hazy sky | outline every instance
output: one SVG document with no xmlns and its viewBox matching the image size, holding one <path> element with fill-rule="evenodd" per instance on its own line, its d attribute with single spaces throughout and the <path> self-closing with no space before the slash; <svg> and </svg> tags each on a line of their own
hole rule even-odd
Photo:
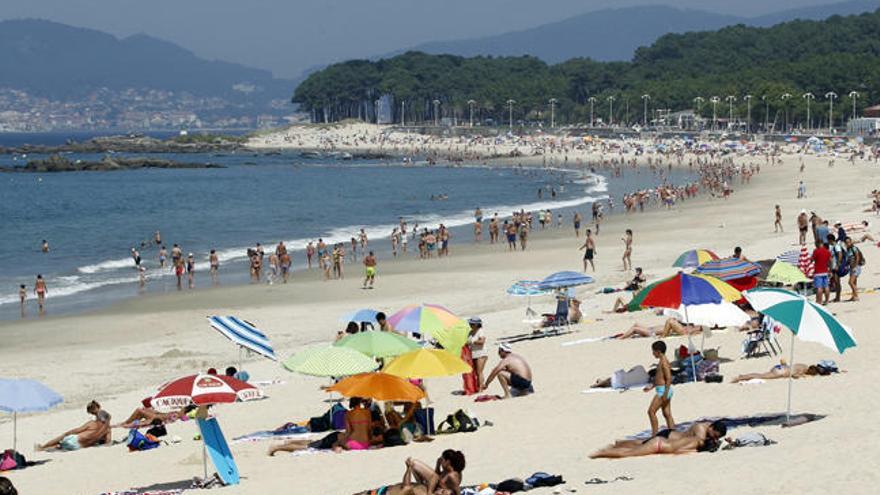
<svg viewBox="0 0 880 495">
<path fill-rule="evenodd" d="M 311 67 L 350 58 L 377 55 L 429 41 L 477 37 L 530 27 L 598 9 L 651 4 L 663 4 L 743 16 L 759 15 L 795 7 L 834 3 L 839 0 L 594 0 L 193 0 L 1 0 L 0 19 L 41 18 L 104 31 L 120 36 L 143 33 L 175 42 L 203 57 L 226 60 L 272 70 L 277 76 L 292 77 Z"/>
</svg>

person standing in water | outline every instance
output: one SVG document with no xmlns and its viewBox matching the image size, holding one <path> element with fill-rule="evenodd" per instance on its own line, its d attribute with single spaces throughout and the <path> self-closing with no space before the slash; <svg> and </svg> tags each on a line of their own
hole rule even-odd
<svg viewBox="0 0 880 495">
<path fill-rule="evenodd" d="M 48 241 L 44 239 L 43 241 L 42 239 L 41 250 L 44 253 L 48 253 L 49 251 L 49 245 Z"/>
<path fill-rule="evenodd" d="M 624 252 L 622 258 L 624 271 L 630 270 L 632 267 L 631 259 L 633 238 L 633 234 L 631 229 L 626 229 L 625 236 L 621 239 L 624 243 L 625 247 Z"/>
<path fill-rule="evenodd" d="M 164 268 L 165 266 L 167 256 L 167 252 L 165 247 L 164 245 L 160 247 L 160 248 L 158 256 L 159 256 L 159 262 L 160 268 Z"/>
<path fill-rule="evenodd" d="M 309 242 L 306 247 L 307 266 L 309 270 L 310 269 L 312 268 L 312 260 L 315 254 L 315 248 L 311 240 Z"/>
<path fill-rule="evenodd" d="M 188 284 L 190 289 L 194 288 L 195 263 L 193 253 L 189 253 L 186 264 L 186 269 L 188 280 Z"/>
<path fill-rule="evenodd" d="M 210 268 L 210 272 L 213 284 L 216 284 L 218 275 L 219 265 L 219 258 L 217 254 L 215 249 L 211 249 L 209 258 Z"/>
<path fill-rule="evenodd" d="M 369 251 L 368 255 L 364 258 L 363 263 L 365 267 L 365 277 L 363 287 L 365 289 L 372 289 L 374 284 L 376 272 L 376 266 L 377 262 L 373 251 Z"/>
<path fill-rule="evenodd" d="M 34 290 L 38 300 L 38 306 L 40 314 L 43 314 L 44 310 L 45 301 L 48 291 L 46 283 L 41 274 L 38 274 L 36 278 Z"/>
<path fill-rule="evenodd" d="M 20 285 L 19 294 L 20 302 L 21 316 L 24 317 L 25 315 L 26 306 L 27 292 L 25 283 Z"/>
<path fill-rule="evenodd" d="M 155 245 L 159 246 L 163 245 L 162 244 L 161 234 L 159 230 L 156 230 L 154 234 L 154 241 Z"/>
</svg>

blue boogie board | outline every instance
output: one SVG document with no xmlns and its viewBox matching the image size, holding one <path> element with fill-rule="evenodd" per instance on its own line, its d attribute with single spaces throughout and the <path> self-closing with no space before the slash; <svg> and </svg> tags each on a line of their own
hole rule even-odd
<svg viewBox="0 0 880 495">
<path fill-rule="evenodd" d="M 198 424 L 205 446 L 219 477 L 225 485 L 234 485 L 239 484 L 240 478 L 238 470 L 226 440 L 224 437 L 216 418 L 198 419 Z"/>
</svg>

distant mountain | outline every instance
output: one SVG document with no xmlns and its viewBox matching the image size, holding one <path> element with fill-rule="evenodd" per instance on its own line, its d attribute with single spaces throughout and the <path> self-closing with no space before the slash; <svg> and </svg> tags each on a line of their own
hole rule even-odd
<svg viewBox="0 0 880 495">
<path fill-rule="evenodd" d="M 397 53 L 410 50 L 433 54 L 449 54 L 469 57 L 482 55 L 503 56 L 533 55 L 549 63 L 558 63 L 572 58 L 585 57 L 601 61 L 615 61 L 630 60 L 638 47 L 649 45 L 665 34 L 712 30 L 727 26 L 738 24 L 760 27 L 767 27 L 793 19 L 820 20 L 835 15 L 849 15 L 872 11 L 880 7 L 879 0 L 853 0 L 848 2 L 789 10 L 754 18 L 731 16 L 665 6 L 644 6 L 602 10 L 588 13 L 529 29 L 481 38 L 450 41 L 428 42 Z"/>
<path fill-rule="evenodd" d="M 177 45 L 142 34 L 120 39 L 102 32 L 41 20 L 10 20 L 0 22 L 0 87 L 21 89 L 37 95 L 62 100 L 78 98 L 100 88 L 119 91 L 131 88 L 188 92 L 200 97 L 217 97 L 240 102 L 264 102 L 273 98 L 288 98 L 293 85 L 291 81 L 275 79 L 270 72 L 225 62 L 204 60 Z"/>
</svg>

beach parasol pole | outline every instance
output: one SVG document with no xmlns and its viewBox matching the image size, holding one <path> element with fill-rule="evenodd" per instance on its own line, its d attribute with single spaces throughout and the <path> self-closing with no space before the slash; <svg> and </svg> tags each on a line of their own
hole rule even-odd
<svg viewBox="0 0 880 495">
<path fill-rule="evenodd" d="M 17 450 L 17 412 L 13 411 L 13 423 L 14 427 L 13 446 L 13 450 Z"/>
<path fill-rule="evenodd" d="M 791 403 L 792 393 L 793 379 L 792 375 L 794 363 L 794 351 L 795 341 L 794 337 L 795 335 L 793 331 L 791 333 L 791 344 L 790 355 L 789 370 L 788 391 L 787 406 L 786 419 L 786 423 L 790 423 L 791 409 Z"/>
<path fill-rule="evenodd" d="M 692 371 L 694 382 L 697 382 L 697 379 L 695 367 L 694 349 L 691 332 L 688 332 L 689 350 L 692 368 Z M 690 324 L 689 318 L 687 312 L 687 305 L 684 305 L 684 309 L 685 323 L 686 325 Z"/>
</svg>

